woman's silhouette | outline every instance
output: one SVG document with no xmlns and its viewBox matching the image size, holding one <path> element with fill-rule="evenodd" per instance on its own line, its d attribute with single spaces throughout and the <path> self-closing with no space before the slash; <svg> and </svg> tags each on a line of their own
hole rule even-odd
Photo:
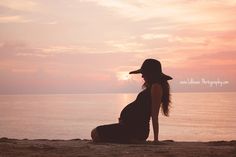
<svg viewBox="0 0 236 157">
<path fill-rule="evenodd" d="M 150 118 L 152 118 L 154 137 L 154 142 L 158 142 L 159 126 L 158 118 L 160 107 L 162 110 L 164 115 L 168 116 L 169 111 L 170 97 L 170 89 L 168 81 L 173 78 L 163 73 L 162 74 L 162 70 L 160 62 L 154 59 L 146 59 L 139 70 L 133 71 L 129 74 L 134 74 L 141 73 L 143 78 L 145 82 L 143 85 L 144 89 L 143 91 L 139 93 L 135 101 L 127 105 L 121 112 L 119 120 L 119 123 L 112 124 L 99 126 L 92 130 L 91 135 L 94 142 L 108 142 L 127 143 L 137 141 L 146 141 L 149 135 L 149 124 Z"/>
</svg>

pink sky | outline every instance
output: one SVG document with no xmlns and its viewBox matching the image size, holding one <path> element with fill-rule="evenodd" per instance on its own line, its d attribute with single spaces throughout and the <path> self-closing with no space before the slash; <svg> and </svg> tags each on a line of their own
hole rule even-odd
<svg viewBox="0 0 236 157">
<path fill-rule="evenodd" d="M 135 92 L 141 89 L 142 80 L 141 75 L 129 76 L 128 72 L 140 67 L 145 58 L 156 58 L 162 62 L 163 71 L 174 78 L 171 82 L 172 91 L 182 92 L 189 91 L 236 91 L 236 15 L 236 0 L 205 1 L 201 0 L 168 0 L 144 1 L 130 0 L 126 1 L 116 0 L 49 0 L 0 0 L 0 94 L 35 93 L 67 93 L 112 92 Z M 228 81 L 224 86 L 211 86 L 205 84 L 197 85 L 179 83 L 192 78 L 193 80 Z"/>
</svg>

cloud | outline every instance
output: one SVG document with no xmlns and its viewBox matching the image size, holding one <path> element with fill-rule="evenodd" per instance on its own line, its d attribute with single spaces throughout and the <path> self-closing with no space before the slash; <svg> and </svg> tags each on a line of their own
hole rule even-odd
<svg viewBox="0 0 236 157">
<path fill-rule="evenodd" d="M 163 39 L 168 38 L 171 36 L 168 34 L 144 34 L 140 37 L 143 38 L 145 40 L 151 40 L 158 39 L 162 39 L 165 38 Z"/>
<path fill-rule="evenodd" d="M 182 78 L 186 80 L 186 76 L 195 77 L 213 78 L 217 77 L 228 80 L 233 84 L 232 81 L 236 74 L 235 69 L 235 52 L 222 52 L 207 54 L 196 52 L 194 55 L 183 51 L 171 53 L 162 52 L 145 54 L 141 53 L 70 53 L 70 50 L 74 51 L 74 49 L 69 49 L 65 47 L 54 47 L 53 51 L 59 50 L 63 50 L 63 53 L 56 53 L 47 57 L 39 57 L 35 54 L 45 54 L 38 49 L 37 51 L 25 43 L 15 42 L 5 42 L 0 44 L 0 79 L 1 93 L 7 92 L 14 93 L 45 93 L 49 92 L 56 93 L 104 92 L 134 92 L 139 90 L 142 83 L 141 75 L 131 76 L 131 79 L 127 80 L 128 72 L 139 68 L 145 58 L 154 58 L 159 59 L 162 63 L 164 72 L 174 77 L 175 80 L 172 81 L 175 90 L 181 91 L 181 86 L 176 82 Z M 17 55 L 19 52 L 32 55 L 21 56 Z M 49 54 L 54 52 L 48 51 Z"/>
<path fill-rule="evenodd" d="M 106 43 L 110 48 L 111 46 L 110 52 L 121 53 L 126 53 L 133 52 L 135 53 L 140 52 L 144 52 L 145 45 L 143 43 L 139 42 L 135 42 L 127 40 L 122 40 L 124 41 L 106 41 Z"/>
<path fill-rule="evenodd" d="M 195 77 L 199 78 L 203 77 L 208 78 L 218 78 L 216 77 L 227 79 L 228 79 L 234 82 L 231 83 L 236 83 L 234 80 L 235 80 L 236 70 L 236 56 L 235 49 L 234 51 L 222 52 L 200 54 L 197 56 L 188 57 L 184 62 L 178 64 L 181 64 L 181 66 L 176 65 L 176 67 L 172 66 L 173 67 L 168 67 L 169 71 L 174 74 L 176 78 L 191 77 Z"/>
<path fill-rule="evenodd" d="M 23 68 L 25 69 L 21 68 L 14 68 L 16 69 L 11 69 L 13 73 L 33 73 L 37 72 L 37 70 L 32 68 Z"/>
<path fill-rule="evenodd" d="M 58 93 L 63 91 L 64 93 L 71 92 L 95 92 L 124 90 L 125 83 L 120 83 L 125 80 L 118 80 L 117 73 L 123 73 L 132 69 L 128 69 L 137 63 L 137 58 L 131 53 L 127 54 L 127 53 L 122 54 L 114 53 L 69 53 L 70 50 L 74 51 L 74 49 L 70 49 L 63 47 L 56 48 L 59 49 L 68 51 L 68 53 L 64 52 L 62 54 L 56 53 L 47 57 L 38 56 L 45 53 L 38 49 L 35 49 L 24 43 L 18 42 L 5 42 L 0 44 L 0 87 L 1 85 L 0 93 L 28 93 L 29 91 L 33 93 L 50 92 Z M 123 65 L 131 65 L 125 67 Z M 25 54 L 27 55 L 20 55 Z"/>
<path fill-rule="evenodd" d="M 120 15 L 124 17 L 130 18 L 136 20 L 141 20 L 148 19 L 154 17 L 152 10 L 150 10 L 144 14 L 145 10 L 146 11 L 147 7 L 145 7 L 141 1 L 141 3 L 137 2 L 135 3 L 134 1 L 133 3 L 130 1 L 111 1 L 101 0 L 103 1 L 95 0 L 89 0 L 96 3 L 101 6 L 105 7 L 113 11 L 114 11 Z"/>
<path fill-rule="evenodd" d="M 192 65 L 194 65 L 193 64 L 202 66 L 203 69 L 203 67 L 208 68 L 213 70 L 214 68 L 215 67 L 220 70 L 226 71 L 228 70 L 232 71 L 230 70 L 236 71 L 234 70 L 236 67 L 236 49 L 231 51 L 225 52 L 220 52 L 209 54 L 205 54 L 198 56 L 189 58 L 189 66 L 191 61 Z"/>
<path fill-rule="evenodd" d="M 13 59 L 21 55 L 21 54 L 25 54 L 40 55 L 40 52 L 37 52 L 36 49 L 32 48 L 25 43 L 24 42 L 14 41 L 3 41 L 5 42 L 1 42 L 0 47 L 0 57 L 1 55 L 0 61 L 1 59 L 10 58 L 8 59 L 13 58 Z"/>
<path fill-rule="evenodd" d="M 72 54 L 90 52 L 95 49 L 92 49 L 88 47 L 76 45 L 72 45 L 62 46 L 58 45 L 60 46 L 51 46 L 40 48 L 36 48 L 42 55 L 47 56 L 54 56 L 60 54 L 64 54 L 68 55 Z"/>
<path fill-rule="evenodd" d="M 18 0 L 14 1 L 10 0 L 1 0 L 0 2 L 0 6 L 8 8 L 13 10 L 26 11 L 34 11 L 37 7 L 38 6 L 36 2 L 31 0 Z"/>
<path fill-rule="evenodd" d="M 48 22 L 47 22 L 44 24 L 54 25 L 58 24 L 58 21 L 54 21 L 56 20 Z"/>
<path fill-rule="evenodd" d="M 222 68 L 228 69 L 225 74 L 231 77 L 235 68 L 234 60 L 235 56 L 230 53 L 235 51 L 236 33 L 235 27 L 236 23 L 235 13 L 236 5 L 234 1 L 225 0 L 211 1 L 205 1 L 201 0 L 195 1 L 184 0 L 150 1 L 124 1 L 120 0 L 114 1 L 97 0 L 53 1 L 26 1 L 21 0 L 12 2 L 4 0 L 0 2 L 1 11 L 0 22 L 1 27 L 0 34 L 0 73 L 6 80 L 2 79 L 2 84 L 10 86 L 11 83 L 18 87 L 22 82 L 30 82 L 34 91 L 38 89 L 35 87 L 44 86 L 49 88 L 78 89 L 84 90 L 93 88 L 113 91 L 121 86 L 124 89 L 129 88 L 128 84 L 118 80 L 116 75 L 126 77 L 125 72 L 138 68 L 146 58 L 155 58 L 160 60 L 163 65 L 163 69 L 171 74 L 176 75 L 175 78 L 182 76 L 196 74 L 196 76 L 205 75 L 217 75 L 223 72 Z M 50 88 L 50 82 L 54 86 Z M 76 83 L 76 88 L 72 85 Z M 23 77 L 27 77 L 27 81 Z"/>
<path fill-rule="evenodd" d="M 235 3 L 234 2 L 229 0 L 227 1 L 188 1 L 184 0 L 166 1 L 159 0 L 157 1 L 148 0 L 144 1 L 131 1 L 119 0 L 115 1 L 103 0 L 89 0 L 83 2 L 92 2 L 96 3 L 101 6 L 108 8 L 110 8 L 118 13 L 123 16 L 137 20 L 144 20 L 158 18 L 162 17 L 178 21 L 187 22 L 196 22 L 200 20 L 204 20 L 205 21 L 210 20 L 215 17 L 210 13 L 208 14 L 204 14 L 210 10 L 214 12 L 213 13 L 214 15 L 216 9 L 220 9 L 224 11 L 228 10 L 224 8 L 226 7 L 230 8 L 235 7 Z M 190 14 L 192 15 L 190 16 L 186 16 Z"/>
<path fill-rule="evenodd" d="M 5 57 L 3 56 L 12 57 L 31 57 L 31 58 L 35 57 L 39 57 L 41 58 L 58 56 L 71 55 L 89 53 L 93 54 L 100 53 L 106 53 L 104 52 L 100 52 L 95 50 L 97 49 L 79 45 L 63 45 L 38 47 L 33 47 L 23 42 L 15 41 L 5 41 L 0 43 L 0 56 Z"/>
<path fill-rule="evenodd" d="M 0 23 L 24 23 L 31 22 L 31 20 L 27 19 L 24 17 L 17 15 L 13 16 L 0 16 Z"/>
</svg>

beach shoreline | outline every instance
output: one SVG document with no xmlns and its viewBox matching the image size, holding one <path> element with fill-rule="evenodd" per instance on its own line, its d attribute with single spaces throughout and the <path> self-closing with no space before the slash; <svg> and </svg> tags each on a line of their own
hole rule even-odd
<svg viewBox="0 0 236 157">
<path fill-rule="evenodd" d="M 147 157 L 161 156 L 159 157 L 172 156 L 182 157 L 195 156 L 199 156 L 203 157 L 207 156 L 222 157 L 222 156 L 229 157 L 236 157 L 236 140 L 228 141 L 220 141 L 198 142 L 177 142 L 170 140 L 162 141 L 156 145 L 150 141 L 143 143 L 122 144 L 108 143 L 95 143 L 90 140 L 85 139 L 59 140 L 37 139 L 32 140 L 24 139 L 11 139 L 4 137 L 0 139 L 0 157 L 24 157 L 38 156 L 49 157 L 59 156 L 68 157 L 76 157 L 80 156 L 87 157 L 97 156 L 102 157 L 111 156 L 144 157 L 149 156 Z"/>
</svg>

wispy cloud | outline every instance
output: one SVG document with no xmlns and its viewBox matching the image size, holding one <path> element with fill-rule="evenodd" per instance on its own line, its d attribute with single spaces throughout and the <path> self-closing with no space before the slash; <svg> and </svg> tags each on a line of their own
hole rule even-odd
<svg viewBox="0 0 236 157">
<path fill-rule="evenodd" d="M 30 0 L 1 0 L 0 2 L 0 6 L 8 8 L 13 10 L 26 11 L 33 11 L 37 8 L 38 4 L 37 5 L 36 1 Z"/>
<path fill-rule="evenodd" d="M 213 11 L 215 11 L 215 9 L 220 9 L 225 8 L 221 6 L 228 6 L 230 7 L 235 5 L 231 2 L 233 1 L 188 1 L 184 0 L 168 1 L 160 1 L 162 0 L 156 1 L 147 0 L 145 1 L 130 1 L 120 0 L 116 1 L 102 0 L 87 0 L 93 2 L 94 2 L 101 6 L 113 9 L 118 13 L 123 16 L 124 16 L 138 20 L 142 20 L 154 18 L 163 17 L 179 21 L 177 20 L 183 21 L 196 22 L 199 20 L 208 20 L 216 17 L 212 16 L 211 15 L 210 17 L 211 13 L 207 16 L 203 16 L 204 13 L 210 9 Z M 186 16 L 187 14 L 191 14 L 191 16 Z M 192 8 L 190 9 L 186 9 L 187 7 Z M 228 5 L 231 4 L 230 6 Z"/>
<path fill-rule="evenodd" d="M 112 48 L 110 52 L 121 53 L 137 52 L 144 52 L 144 44 L 140 43 L 140 42 L 124 41 L 106 41 L 106 44 L 111 47 L 112 47 Z"/>
<path fill-rule="evenodd" d="M 171 36 L 168 34 L 143 34 L 141 37 L 145 40 L 150 40 L 159 39 L 168 38 Z"/>
<path fill-rule="evenodd" d="M 31 20 L 27 19 L 24 17 L 17 15 L 13 16 L 0 16 L 0 23 L 24 23 L 31 22 Z"/>
</svg>

